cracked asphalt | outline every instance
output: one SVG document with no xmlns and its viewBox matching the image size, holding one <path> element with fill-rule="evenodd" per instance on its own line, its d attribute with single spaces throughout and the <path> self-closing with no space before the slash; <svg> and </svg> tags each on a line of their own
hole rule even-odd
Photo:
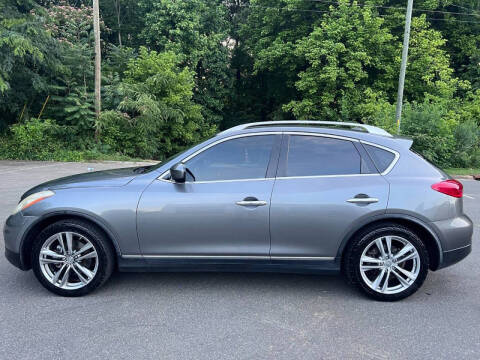
<svg viewBox="0 0 480 360">
<path fill-rule="evenodd" d="M 51 294 L 38 283 L 31 271 L 24 272 L 15 268 L 0 253 L 0 359 L 308 359 L 479 359 L 480 348 L 480 181 L 462 180 L 465 190 L 464 208 L 475 224 L 472 255 L 457 265 L 435 272 L 430 272 L 424 285 L 416 294 L 400 302 L 384 303 L 369 300 L 346 285 L 340 276 L 232 273 L 116 273 L 105 286 L 88 296 L 80 298 L 63 298 Z M 96 170 L 133 165 L 121 163 L 65 163 L 0 161 L 0 221 L 2 225 L 24 191 L 37 184 L 58 177 L 86 171 L 90 166 Z M 0 249 L 4 238 L 0 233 Z"/>
</svg>

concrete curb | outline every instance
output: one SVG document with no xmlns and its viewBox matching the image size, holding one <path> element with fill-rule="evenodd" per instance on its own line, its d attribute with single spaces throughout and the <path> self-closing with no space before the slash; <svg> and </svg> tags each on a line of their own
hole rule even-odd
<svg viewBox="0 0 480 360">
<path fill-rule="evenodd" d="M 475 178 L 471 175 L 450 175 L 455 179 L 467 179 L 472 180 Z"/>
</svg>

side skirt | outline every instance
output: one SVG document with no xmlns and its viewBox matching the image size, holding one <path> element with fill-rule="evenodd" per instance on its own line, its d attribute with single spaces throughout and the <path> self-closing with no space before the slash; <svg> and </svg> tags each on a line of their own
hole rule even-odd
<svg viewBox="0 0 480 360">
<path fill-rule="evenodd" d="M 341 268 L 341 263 L 340 258 L 284 258 L 282 259 L 265 257 L 247 258 L 243 259 L 233 257 L 213 258 L 192 257 L 188 258 L 154 257 L 145 258 L 140 255 L 126 255 L 118 258 L 118 270 L 124 272 L 268 272 L 291 273 L 320 274 L 332 274 L 339 273 Z"/>
</svg>

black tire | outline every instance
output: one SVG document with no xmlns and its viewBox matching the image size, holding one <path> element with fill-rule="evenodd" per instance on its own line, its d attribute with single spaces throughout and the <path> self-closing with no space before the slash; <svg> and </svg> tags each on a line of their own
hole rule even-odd
<svg viewBox="0 0 480 360">
<path fill-rule="evenodd" d="M 43 286 L 52 292 L 58 295 L 70 297 L 76 297 L 85 295 L 93 291 L 103 285 L 109 278 L 114 270 L 115 262 L 115 252 L 110 242 L 100 230 L 94 225 L 86 221 L 75 219 L 67 219 L 59 221 L 48 226 L 42 231 L 38 235 L 34 242 L 31 255 L 31 264 L 36 277 Z M 52 284 L 45 276 L 42 272 L 40 265 L 39 257 L 40 251 L 44 243 L 53 235 L 58 233 L 67 231 L 77 233 L 87 238 L 94 247 L 98 257 L 98 268 L 93 278 L 84 286 L 78 289 L 63 289 Z"/>
<path fill-rule="evenodd" d="M 350 243 L 345 253 L 343 265 L 343 271 L 349 283 L 355 286 L 368 296 L 374 299 L 382 301 L 397 301 L 405 298 L 416 292 L 422 285 L 427 275 L 429 266 L 429 261 L 428 252 L 424 244 L 416 233 L 407 227 L 394 223 L 381 223 L 366 228 L 355 236 Z M 420 259 L 419 263 L 420 267 L 417 277 L 411 285 L 403 291 L 393 294 L 385 294 L 374 290 L 366 283 L 362 277 L 360 269 L 360 259 L 364 250 L 376 239 L 384 236 L 398 236 L 404 238 L 414 246 L 418 253 Z"/>
</svg>

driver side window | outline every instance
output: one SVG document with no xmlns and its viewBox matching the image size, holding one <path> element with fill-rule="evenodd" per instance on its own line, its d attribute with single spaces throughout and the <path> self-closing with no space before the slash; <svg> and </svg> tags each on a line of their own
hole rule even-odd
<svg viewBox="0 0 480 360">
<path fill-rule="evenodd" d="M 195 177 L 195 181 L 211 181 L 252 179 L 265 178 L 274 142 L 274 135 L 255 135 L 228 140 L 213 146 L 186 162 L 186 167 L 192 172 Z"/>
</svg>

